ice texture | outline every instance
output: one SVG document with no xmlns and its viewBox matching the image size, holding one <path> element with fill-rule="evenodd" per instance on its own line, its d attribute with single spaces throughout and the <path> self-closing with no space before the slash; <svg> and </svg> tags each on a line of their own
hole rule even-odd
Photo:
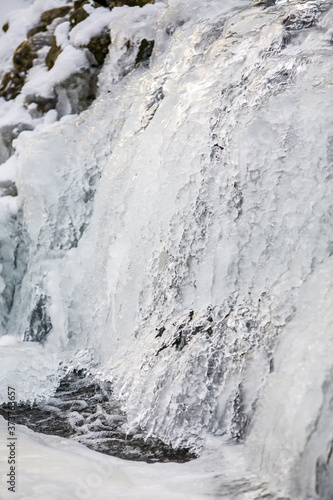
<svg viewBox="0 0 333 500">
<path fill-rule="evenodd" d="M 23 339 L 44 342 L 32 348 L 35 364 L 46 354 L 40 372 L 23 384 L 27 361 L 20 363 L 20 372 L 0 375 L 4 384 L 12 377 L 23 399 L 31 401 L 51 394 L 59 377 L 59 358 L 67 367 L 86 368 L 99 379 L 112 381 L 114 395 L 121 403 L 130 433 L 137 428 L 176 447 L 186 445 L 203 456 L 193 465 L 151 468 L 118 462 L 130 475 L 144 477 L 144 485 L 134 482 L 135 498 L 153 498 L 155 471 L 159 470 L 159 497 L 164 495 L 163 471 L 175 471 L 178 491 L 171 498 L 197 498 L 257 498 L 330 499 L 332 479 L 332 304 L 331 300 L 332 246 L 331 236 L 333 139 L 332 40 L 333 2 L 279 2 L 269 7 L 242 0 L 221 2 L 169 0 L 140 8 L 115 7 L 110 18 L 114 39 L 99 79 L 100 95 L 89 108 L 78 116 L 30 122 L 33 130 L 21 132 L 15 143 L 19 211 L 20 245 L 18 253 L 20 268 L 15 282 L 2 273 L 1 287 L 16 287 L 10 307 L 3 306 L 8 337 L 1 347 L 9 360 L 29 357 Z M 22 439 L 41 457 L 48 452 L 58 468 L 49 479 L 42 467 L 40 488 L 32 494 L 30 457 L 23 458 L 26 494 L 44 499 L 46 485 L 54 482 L 74 453 L 78 477 L 84 474 L 92 452 L 51 439 L 52 454 L 44 439 L 22 429 Z M 126 40 L 137 46 L 142 37 L 155 42 L 149 65 L 135 65 L 135 52 L 125 50 Z M 117 490 L 113 479 L 108 479 L 96 498 L 102 498 L 105 491 L 118 497 L 132 495 L 128 482 Z M 0 261 L 14 269 L 12 229 L 1 238 L 9 245 L 8 260 Z M 202 469 L 202 491 L 189 484 L 181 469 L 192 478 Z M 64 474 L 54 498 L 65 498 L 68 476 Z M 68 64 L 77 62 L 75 49 L 66 45 L 59 67 L 68 52 Z M 2 213 L 8 221 L 11 217 L 8 204 Z M 38 86 L 31 70 L 28 83 Z M 51 69 L 45 81 L 52 86 Z M 18 97 L 12 109 L 21 110 Z M 36 316 L 44 328 L 34 327 Z M 72 37 L 81 43 L 77 32 Z M 38 468 L 43 458 L 36 458 Z"/>
</svg>

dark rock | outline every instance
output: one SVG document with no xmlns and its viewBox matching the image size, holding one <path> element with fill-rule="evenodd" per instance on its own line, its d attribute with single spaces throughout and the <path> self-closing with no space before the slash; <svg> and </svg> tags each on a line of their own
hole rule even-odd
<svg viewBox="0 0 333 500">
<path fill-rule="evenodd" d="M 27 106 L 33 103 L 37 104 L 37 106 L 36 110 L 34 114 L 34 117 L 39 117 L 46 113 L 51 109 L 55 109 L 57 102 L 56 98 L 47 98 L 36 95 L 31 95 L 26 97 L 25 101 L 25 105 Z"/>
<path fill-rule="evenodd" d="M 98 65 L 102 65 L 108 52 L 108 48 L 111 42 L 110 33 L 105 31 L 99 35 L 91 39 L 87 46 L 89 50 L 94 56 Z"/>
<path fill-rule="evenodd" d="M 44 32 L 48 29 L 47 28 L 44 24 L 37 26 L 33 28 L 28 32 L 27 37 L 28 38 L 32 37 L 33 36 L 38 33 Z"/>
<path fill-rule="evenodd" d="M 16 49 L 13 58 L 14 67 L 17 72 L 27 72 L 33 65 L 33 61 L 37 56 L 37 52 L 43 47 L 51 45 L 51 35 L 48 33 L 39 32 L 31 37 L 24 40 Z"/>
<path fill-rule="evenodd" d="M 58 118 L 66 114 L 79 113 L 88 108 L 96 96 L 97 90 L 97 73 L 90 70 L 82 70 L 81 72 L 72 74 L 68 79 L 55 86 L 55 92 L 57 100 L 57 104 L 56 108 L 58 113 Z"/>
<path fill-rule="evenodd" d="M 102 4 L 107 3 L 109 8 L 111 9 L 115 7 L 122 6 L 126 5 L 131 7 L 136 6 L 142 7 L 147 4 L 152 4 L 156 1 L 154 0 L 106 0 L 102 2 L 104 3 Z M 102 0 L 97 2 L 101 3 Z"/>
<path fill-rule="evenodd" d="M 61 48 L 57 46 L 56 42 L 56 38 L 54 35 L 51 41 L 51 47 L 45 59 L 45 62 L 49 70 L 53 67 L 55 62 L 62 50 Z"/>
<path fill-rule="evenodd" d="M 16 48 L 13 58 L 14 66 L 17 72 L 25 72 L 33 66 L 33 61 L 36 56 L 36 52 L 30 39 L 26 39 Z"/>
<path fill-rule="evenodd" d="M 15 99 L 19 93 L 20 93 L 25 81 L 25 76 L 21 75 L 15 71 L 10 71 L 3 76 L 0 86 L 0 97 L 4 97 L 4 99 L 8 101 L 8 100 Z"/>
<path fill-rule="evenodd" d="M 2 26 L 2 30 L 6 33 L 8 31 L 9 27 L 9 23 L 8 22 L 6 23 Z"/>
<path fill-rule="evenodd" d="M 83 7 L 80 7 L 72 12 L 69 18 L 70 23 L 72 28 L 87 18 L 89 15 Z"/>
<path fill-rule="evenodd" d="M 161 337 L 163 334 L 165 330 L 165 327 L 163 326 L 160 328 L 159 329 L 157 335 L 156 334 L 155 338 Z"/>
<path fill-rule="evenodd" d="M 46 401 L 32 406 L 28 404 L 20 404 L 15 408 L 16 423 L 26 426 L 37 432 L 71 438 L 96 451 L 128 460 L 143 461 L 150 463 L 157 462 L 186 462 L 197 457 L 187 448 L 180 448 L 176 449 L 156 438 L 145 438 L 145 434 L 141 429 L 137 429 L 136 433 L 126 434 L 123 428 L 126 421 L 126 415 L 122 410 L 118 401 L 113 397 L 111 384 L 107 382 L 101 382 L 88 375 L 82 369 L 68 374 L 62 380 L 53 397 Z M 5 404 L 0 406 L 0 415 L 8 419 L 8 408 Z"/>
<path fill-rule="evenodd" d="M 41 20 L 45 26 L 47 26 L 51 24 L 56 18 L 63 17 L 67 15 L 71 9 L 71 7 L 69 6 L 63 6 L 61 7 L 60 7 L 48 10 L 42 13 L 41 18 Z"/>
<path fill-rule="evenodd" d="M 4 181 L 0 182 L 0 197 L 7 196 L 17 196 L 17 188 L 14 182 L 10 181 Z"/>
<path fill-rule="evenodd" d="M 247 414 L 245 412 L 244 397 L 242 388 L 239 385 L 238 391 L 234 400 L 233 409 L 234 412 L 231 423 L 231 434 L 234 439 L 238 442 L 244 441 L 249 423 L 249 419 Z"/>
<path fill-rule="evenodd" d="M 143 39 L 140 44 L 138 54 L 137 54 L 135 63 L 137 64 L 142 63 L 143 65 L 147 65 L 152 53 L 154 46 L 154 40 L 150 41 L 148 41 L 145 39 Z"/>
<path fill-rule="evenodd" d="M 24 339 L 26 341 L 39 342 L 43 344 L 46 340 L 48 334 L 52 328 L 52 324 L 49 316 L 47 311 L 47 307 L 48 299 L 45 295 L 41 295 L 38 300 L 31 314 L 28 330 L 25 332 Z"/>
<path fill-rule="evenodd" d="M 84 5 L 89 3 L 88 0 L 75 0 L 74 3 L 74 10 L 77 10 L 78 9 Z"/>
</svg>

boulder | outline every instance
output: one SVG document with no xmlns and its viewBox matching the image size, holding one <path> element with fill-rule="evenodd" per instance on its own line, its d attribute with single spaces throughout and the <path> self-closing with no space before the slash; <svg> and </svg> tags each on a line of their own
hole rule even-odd
<svg viewBox="0 0 333 500">
<path fill-rule="evenodd" d="M 60 7 L 48 10 L 42 13 L 41 18 L 42 23 L 46 26 L 50 25 L 56 18 L 63 17 L 67 15 L 71 9 L 71 7 L 69 6 L 64 6 Z"/>
<path fill-rule="evenodd" d="M 19 93 L 20 93 L 25 81 L 25 77 L 15 71 L 10 71 L 3 76 L 0 86 L 0 96 L 7 100 L 15 99 Z"/>
<path fill-rule="evenodd" d="M 57 46 L 56 39 L 54 35 L 51 41 L 51 47 L 45 59 L 45 62 L 49 70 L 53 67 L 56 60 L 62 50 L 61 48 Z"/>
<path fill-rule="evenodd" d="M 108 52 L 108 48 L 111 42 L 110 34 L 107 30 L 98 35 L 92 38 L 91 39 L 87 46 L 89 50 L 94 56 L 98 65 L 102 65 Z"/>
</svg>

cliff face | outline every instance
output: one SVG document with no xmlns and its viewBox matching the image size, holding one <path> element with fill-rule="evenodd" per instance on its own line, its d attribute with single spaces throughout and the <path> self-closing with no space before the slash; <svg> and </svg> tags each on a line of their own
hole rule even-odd
<svg viewBox="0 0 333 500">
<path fill-rule="evenodd" d="M 11 16 L 0 43 L 13 43 L 12 55 L 3 61 L 1 112 L 3 196 L 2 271 L 2 327 L 13 364 L 10 372 L 1 374 L 4 383 L 14 376 L 23 400 L 40 402 L 52 396 L 60 379 L 73 369 L 112 384 L 112 398 L 117 401 L 122 429 L 200 454 L 222 447 L 228 455 L 237 446 L 244 462 L 256 470 L 258 485 L 268 481 L 271 498 L 330 498 L 332 430 L 329 415 L 332 393 L 332 342 L 328 276 L 331 268 L 330 189 L 333 152 L 332 111 L 332 2 L 221 2 L 145 2 L 144 6 L 108 2 L 106 6 L 85 2 L 56 1 L 45 12 L 38 0 L 31 5 L 23 31 L 18 29 L 19 15 Z M 69 414 L 75 433 L 79 434 L 79 417 Z M 240 465 L 240 477 L 250 477 Z M 33 368 L 28 379 L 24 378 L 29 365 Z"/>
</svg>

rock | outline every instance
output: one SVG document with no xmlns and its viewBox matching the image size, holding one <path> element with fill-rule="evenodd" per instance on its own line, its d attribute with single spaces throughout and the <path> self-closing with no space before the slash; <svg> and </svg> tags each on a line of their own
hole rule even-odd
<svg viewBox="0 0 333 500">
<path fill-rule="evenodd" d="M 277 0 L 253 0 L 253 5 L 254 5 L 258 6 L 263 5 L 267 7 L 275 5 L 276 1 Z"/>
<path fill-rule="evenodd" d="M 147 4 L 151 4 L 155 3 L 155 0 L 127 0 L 125 4 L 126 5 L 133 6 L 137 6 L 142 7 Z M 133 4 L 135 5 L 132 5 Z"/>
<path fill-rule="evenodd" d="M 98 64 L 102 65 L 108 52 L 108 48 L 111 42 L 110 33 L 105 31 L 99 35 L 91 39 L 87 46 L 89 50 L 94 56 Z"/>
<path fill-rule="evenodd" d="M 47 29 L 45 25 L 43 23 L 42 25 L 38 25 L 38 26 L 33 28 L 28 32 L 27 37 L 28 39 L 36 34 L 41 32 L 45 32 Z"/>
<path fill-rule="evenodd" d="M 154 45 L 154 40 L 150 41 L 148 41 L 145 39 L 143 39 L 140 44 L 138 54 L 137 54 L 135 63 L 137 64 L 142 63 L 143 65 L 147 65 L 152 53 Z"/>
<path fill-rule="evenodd" d="M 19 45 L 15 51 L 13 58 L 14 67 L 17 72 L 27 72 L 33 65 L 33 61 L 37 56 L 37 51 L 44 47 L 51 45 L 51 37 L 50 33 L 44 32 L 46 33 L 40 32 L 31 37 L 26 39 Z"/>
<path fill-rule="evenodd" d="M 36 57 L 36 53 L 30 39 L 25 39 L 16 49 L 13 57 L 13 61 L 16 72 L 25 72 L 32 67 L 33 63 L 33 59 Z"/>
<path fill-rule="evenodd" d="M 73 11 L 69 18 L 70 22 L 72 28 L 87 18 L 89 15 L 83 7 L 81 7 Z"/>
<path fill-rule="evenodd" d="M 55 91 L 57 103 L 56 108 L 59 118 L 67 114 L 77 114 L 88 108 L 96 96 L 97 90 L 97 71 L 94 71 L 85 69 L 81 71 L 73 74 L 67 79 L 55 86 L 54 91 Z"/>
<path fill-rule="evenodd" d="M 25 81 L 25 77 L 14 71 L 10 71 L 3 76 L 0 86 L 0 97 L 4 97 L 5 100 L 15 99 L 19 93 L 20 93 Z"/>
<path fill-rule="evenodd" d="M 126 5 L 131 7 L 136 6 L 142 7 L 147 4 L 151 4 L 155 2 L 155 0 L 96 0 L 97 2 L 98 3 L 104 6 L 107 6 L 111 9 L 115 7 L 122 6 Z"/>
<path fill-rule="evenodd" d="M 2 30 L 6 33 L 8 31 L 9 27 L 9 23 L 8 22 L 6 23 L 2 26 Z"/>
<path fill-rule="evenodd" d="M 45 26 L 46 26 L 50 25 L 53 21 L 55 19 L 60 17 L 64 17 L 67 13 L 68 14 L 72 7 L 68 6 L 63 6 L 61 7 L 60 7 L 48 10 L 42 13 L 41 18 L 41 20 Z"/>
<path fill-rule="evenodd" d="M 24 341 L 39 342 L 43 344 L 46 340 L 48 334 L 52 328 L 52 324 L 48 312 L 48 299 L 45 295 L 41 295 L 38 300 L 31 314 L 29 325 L 29 327 L 26 331 L 24 337 Z"/>
<path fill-rule="evenodd" d="M 6 180 L 8 181 L 0 181 L 0 197 L 9 196 L 17 196 L 17 188 L 14 182 L 12 181 Z"/>
<path fill-rule="evenodd" d="M 74 3 L 74 10 L 77 10 L 78 9 L 84 5 L 89 3 L 88 0 L 75 0 Z"/>
<path fill-rule="evenodd" d="M 62 50 L 61 48 L 57 46 L 56 42 L 56 38 L 54 35 L 51 41 L 51 47 L 45 59 L 45 62 L 49 70 L 53 67 L 56 60 Z"/>
</svg>

